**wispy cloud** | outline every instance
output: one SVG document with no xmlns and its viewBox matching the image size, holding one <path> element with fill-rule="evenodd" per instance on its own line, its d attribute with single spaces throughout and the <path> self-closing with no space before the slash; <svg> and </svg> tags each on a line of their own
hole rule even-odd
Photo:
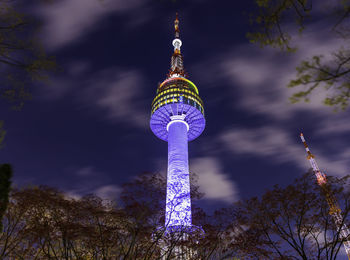
<svg viewBox="0 0 350 260">
<path fill-rule="evenodd" d="M 86 75 L 92 75 L 88 73 L 90 73 L 91 63 L 85 60 L 74 60 L 63 65 L 65 69 L 63 74 L 52 75 L 51 79 L 47 82 L 40 82 L 41 87 L 36 90 L 38 93 L 34 94 L 39 97 L 45 100 L 50 100 L 50 101 L 61 98 L 66 97 L 67 94 L 71 93 L 81 87 L 81 83 Z"/>
<path fill-rule="evenodd" d="M 67 167 L 65 171 L 71 173 L 75 177 L 76 181 L 69 184 L 70 188 L 65 191 L 65 194 L 69 197 L 76 199 L 79 199 L 84 196 L 89 194 L 93 194 L 99 197 L 104 200 L 117 201 L 121 191 L 122 191 L 121 187 L 118 185 L 110 182 L 109 174 L 100 170 L 93 165 L 86 165 L 79 167 L 74 166 L 70 167 Z"/>
<path fill-rule="evenodd" d="M 297 33 L 293 36 L 295 40 L 292 44 L 295 44 L 298 48 L 297 53 L 283 53 L 276 49 L 268 47 L 263 48 L 247 43 L 236 46 L 229 51 L 209 58 L 194 66 L 194 73 L 196 78 L 200 78 L 204 81 L 206 86 L 217 88 L 218 82 L 229 82 L 231 85 L 231 95 L 237 98 L 237 102 L 232 103 L 233 110 L 234 108 L 244 109 L 245 112 L 272 117 L 278 120 L 283 119 L 288 119 L 297 112 L 302 111 L 316 112 L 318 114 L 330 115 L 332 112 L 330 108 L 324 106 L 322 101 L 327 94 L 327 91 L 314 91 L 310 103 L 306 104 L 302 102 L 292 106 L 288 98 L 301 88 L 287 88 L 288 82 L 296 77 L 296 68 L 302 60 L 311 58 L 315 55 L 323 55 L 323 59 L 328 60 L 332 58 L 331 54 L 340 48 L 344 42 L 335 35 L 329 32 L 329 37 L 324 37 L 324 25 L 318 23 L 310 26 L 300 37 Z"/>
<path fill-rule="evenodd" d="M 137 127 L 146 128 L 148 125 L 149 116 L 145 109 L 148 105 L 143 96 L 143 78 L 139 72 L 130 70 L 128 71 L 116 68 L 112 68 L 97 73 L 91 76 L 86 83 L 86 90 L 83 94 L 82 99 L 86 104 L 96 106 L 102 110 L 110 120 L 132 124 Z"/>
<path fill-rule="evenodd" d="M 98 186 L 97 188 L 91 189 L 88 193 L 85 191 L 81 189 L 74 189 L 66 191 L 64 193 L 67 199 L 74 199 L 78 200 L 82 198 L 85 195 L 89 194 L 93 194 L 105 201 L 103 202 L 110 201 L 117 202 L 119 198 L 122 188 L 117 185 L 112 185 L 108 184 L 106 185 Z"/>
<path fill-rule="evenodd" d="M 85 177 L 90 177 L 98 174 L 98 173 L 94 168 L 93 166 L 87 166 L 77 169 L 75 174 L 78 176 Z"/>
<path fill-rule="evenodd" d="M 291 140 L 290 136 L 283 130 L 275 127 L 265 127 L 255 128 L 253 129 L 235 127 L 220 134 L 219 138 L 221 146 L 228 151 L 236 155 L 252 155 L 272 159 L 276 163 L 281 163 L 292 162 L 302 167 L 305 167 L 305 157 L 303 153 L 303 146 L 298 146 L 294 140 Z"/>
<path fill-rule="evenodd" d="M 291 163 L 305 171 L 310 167 L 305 157 L 303 146 L 298 141 L 298 131 L 291 136 L 290 131 L 297 126 L 296 120 L 304 122 L 303 126 L 315 130 L 314 137 L 319 136 L 337 139 L 343 138 L 339 134 L 344 134 L 350 130 L 350 121 L 346 120 L 350 111 L 338 115 L 334 114 L 331 108 L 324 106 L 322 101 L 328 93 L 322 89 L 314 91 L 310 103 L 291 104 L 288 99 L 297 89 L 290 89 L 286 87 L 290 80 L 296 77 L 296 67 L 301 61 L 316 55 L 324 55 L 326 59 L 331 59 L 330 54 L 341 46 L 342 41 L 335 37 L 324 37 L 324 31 L 320 32 L 323 28 L 321 24 L 315 24 L 299 38 L 297 36 L 298 51 L 293 54 L 286 54 L 270 48 L 261 49 L 248 43 L 238 46 L 222 55 L 217 55 L 195 66 L 195 74 L 208 84 L 203 85 L 217 87 L 217 82 L 223 82 L 227 85 L 223 91 L 227 91 L 227 96 L 236 101 L 230 103 L 233 111 L 238 110 L 241 114 L 258 118 L 257 123 L 251 122 L 249 126 L 236 122 L 237 125 L 227 126 L 226 130 L 217 132 L 216 137 L 211 137 L 210 147 L 217 152 L 223 151 L 238 155 L 261 157 L 266 158 L 269 164 L 280 164 Z M 349 165 L 348 158 L 349 150 L 345 143 L 339 143 L 337 151 L 333 153 L 328 152 L 325 145 L 319 143 L 317 148 L 311 145 L 313 151 L 321 168 L 328 173 L 334 175 L 344 175 L 348 173 Z M 210 75 L 210 77 L 201 77 L 201 75 Z"/>
<path fill-rule="evenodd" d="M 317 134 L 324 135 L 332 134 L 333 136 L 336 134 L 340 134 L 344 133 L 345 134 L 350 132 L 350 121 L 348 117 L 342 113 L 343 114 L 336 114 L 335 113 L 333 117 L 326 118 L 321 122 L 319 127 L 316 129 Z"/>
<path fill-rule="evenodd" d="M 119 186 L 115 185 L 103 185 L 105 186 L 98 187 L 93 193 L 97 195 L 99 197 L 103 199 L 111 200 L 113 201 L 117 201 L 120 194 L 122 190 Z"/>
<path fill-rule="evenodd" d="M 227 203 L 231 203 L 235 201 L 239 200 L 239 192 L 237 187 L 234 181 L 230 179 L 228 174 L 223 172 L 222 167 L 218 159 L 211 157 L 205 157 L 201 158 L 195 158 L 190 161 L 190 170 L 198 175 L 198 184 L 202 192 L 204 192 L 204 199 L 215 200 L 219 200 Z"/>
<path fill-rule="evenodd" d="M 239 155 L 254 156 L 269 159 L 269 162 L 276 164 L 281 164 L 292 163 L 305 172 L 311 167 L 306 158 L 306 153 L 302 144 L 295 142 L 293 135 L 293 139 L 282 127 L 267 126 L 253 129 L 245 128 L 233 128 L 224 132 L 219 136 L 220 144 L 223 148 L 235 155 Z M 346 149 L 340 152 L 338 152 L 336 158 L 331 154 L 325 155 L 321 149 L 311 146 L 311 150 L 316 156 L 317 162 L 322 170 L 332 175 L 343 175 L 348 174 L 349 163 L 348 162 L 348 157 L 350 153 L 350 149 Z"/>
<path fill-rule="evenodd" d="M 204 193 L 203 200 L 213 200 L 220 201 L 226 203 L 231 203 L 235 201 L 239 200 L 239 190 L 234 180 L 229 179 L 230 174 L 223 171 L 224 168 L 220 160 L 214 156 L 210 157 L 205 157 L 189 158 L 189 165 L 190 173 L 195 173 L 198 177 L 198 183 L 200 191 Z M 162 159 L 158 159 L 154 160 L 155 171 L 165 175 L 167 171 L 167 164 L 166 160 Z"/>
<path fill-rule="evenodd" d="M 240 47 L 233 51 L 230 57 L 222 60 L 221 66 L 224 76 L 230 80 L 235 86 L 239 86 L 238 91 L 233 94 L 240 96 L 238 103 L 234 105 L 251 113 L 265 115 L 278 119 L 287 119 L 292 116 L 295 112 L 302 111 L 310 111 L 328 115 L 333 112 L 323 105 L 322 101 L 327 94 L 325 91 L 314 91 L 311 101 L 309 104 L 301 103 L 293 106 L 288 99 L 297 89 L 289 89 L 286 87 L 291 79 L 295 78 L 296 74 L 296 68 L 303 59 L 310 58 L 314 55 L 320 54 L 329 53 L 336 49 L 335 40 L 331 41 L 323 41 L 321 45 L 318 40 L 310 37 L 304 40 L 303 47 L 295 54 L 282 54 L 274 50 L 268 48 L 263 50 L 246 45 Z"/>
<path fill-rule="evenodd" d="M 107 16 L 114 13 L 121 14 L 128 14 L 137 12 L 137 9 L 143 6 L 149 1 L 145 0 L 130 0 L 126 1 L 120 0 L 59 0 L 39 7 L 36 11 L 45 21 L 43 31 L 45 36 L 44 39 L 48 47 L 55 49 L 63 46 L 82 38 L 84 36 L 89 32 L 95 29 L 100 21 Z M 138 11 L 139 16 L 147 14 L 147 12 L 139 13 Z"/>
<path fill-rule="evenodd" d="M 38 94 L 45 100 L 51 101 L 55 99 L 60 99 L 69 95 L 74 96 L 77 106 L 82 106 L 86 109 L 93 109 L 98 111 L 106 119 L 113 122 L 130 124 L 139 128 L 144 128 L 148 127 L 149 115 L 147 109 L 151 100 L 144 98 L 144 86 L 145 79 L 140 71 L 131 69 L 127 70 L 114 67 L 97 71 L 90 71 L 90 63 L 83 61 L 78 61 L 67 64 L 66 74 L 53 78 L 50 84 L 43 86 Z"/>
</svg>

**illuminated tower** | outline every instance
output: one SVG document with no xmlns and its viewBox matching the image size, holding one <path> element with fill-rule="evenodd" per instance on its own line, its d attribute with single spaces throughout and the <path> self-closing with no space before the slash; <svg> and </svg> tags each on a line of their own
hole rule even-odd
<svg viewBox="0 0 350 260">
<path fill-rule="evenodd" d="M 176 14 L 175 25 L 175 38 L 172 43 L 174 47 L 174 52 L 171 58 L 171 67 L 166 79 L 158 86 L 155 98 L 152 103 L 152 108 L 150 124 L 150 128 L 157 137 L 168 142 L 168 159 L 167 180 L 166 205 L 165 226 L 168 231 L 174 231 L 185 228 L 192 229 L 192 226 L 189 170 L 188 161 L 188 141 L 192 141 L 202 133 L 205 127 L 205 122 L 203 104 L 197 88 L 194 83 L 187 79 L 184 69 L 183 62 L 183 58 L 180 50 L 182 43 L 179 37 L 179 21 Z"/>
<path fill-rule="evenodd" d="M 316 162 L 315 157 L 311 152 L 305 140 L 303 133 L 301 132 L 300 137 L 303 143 L 307 153 L 307 158 L 312 168 L 316 178 L 318 184 L 321 188 L 325 196 L 327 202 L 329 206 L 329 213 L 332 217 L 337 228 L 338 228 L 339 236 L 341 239 L 348 258 L 350 260 L 350 232 L 347 226 L 344 221 L 341 211 L 340 207 L 327 182 L 327 178 L 325 174 L 321 172 Z"/>
</svg>

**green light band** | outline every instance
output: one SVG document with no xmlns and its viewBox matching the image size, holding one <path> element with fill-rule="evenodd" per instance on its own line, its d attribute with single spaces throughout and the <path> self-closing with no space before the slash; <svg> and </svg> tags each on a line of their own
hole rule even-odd
<svg viewBox="0 0 350 260">
<path fill-rule="evenodd" d="M 189 80 L 185 78 L 179 77 L 175 77 L 177 78 L 170 78 L 164 81 L 160 84 L 159 89 L 166 83 L 173 80 L 182 80 L 190 84 L 195 90 L 198 95 L 199 95 L 198 89 L 197 88 L 194 83 Z"/>
</svg>

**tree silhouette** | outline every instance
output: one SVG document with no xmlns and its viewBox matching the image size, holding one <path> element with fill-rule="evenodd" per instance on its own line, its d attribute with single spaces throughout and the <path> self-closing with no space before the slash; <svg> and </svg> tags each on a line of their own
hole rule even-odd
<svg viewBox="0 0 350 260">
<path fill-rule="evenodd" d="M 14 1 L 0 0 L 0 62 L 2 79 L 2 83 L 0 89 L 0 96 L 8 101 L 12 104 L 12 108 L 19 109 L 23 106 L 25 100 L 28 100 L 31 96 L 29 89 L 32 82 L 44 80 L 48 78 L 48 73 L 54 69 L 56 65 L 53 57 L 47 56 L 40 42 L 36 37 L 36 32 L 41 24 L 33 18 L 19 10 L 23 10 L 20 1 Z"/>
<path fill-rule="evenodd" d="M 336 259 L 342 246 L 342 240 L 338 229 L 335 225 L 333 219 L 329 214 L 329 207 L 323 194 L 320 188 L 315 182 L 315 177 L 310 173 L 296 180 L 293 184 L 283 188 L 276 185 L 272 190 L 266 192 L 261 198 L 253 198 L 240 203 L 241 219 L 241 224 L 246 226 L 247 230 L 240 235 L 240 240 L 257 245 L 254 247 L 248 247 L 251 252 L 246 252 L 247 248 L 243 247 L 239 250 L 246 254 L 250 254 L 260 258 L 287 259 Z M 350 206 L 349 201 L 350 195 L 347 187 L 349 184 L 347 178 L 328 178 L 335 196 L 338 197 L 343 209 L 343 215 L 346 222 L 348 218 Z"/>
<path fill-rule="evenodd" d="M 22 6 L 28 4 L 17 0 L 10 1 L 6 0 L 0 0 L 0 74 L 1 78 L 0 93 L 0 98 L 8 102 L 11 108 L 15 110 L 20 110 L 23 106 L 25 101 L 31 99 L 31 92 L 30 88 L 35 82 L 42 81 L 47 81 L 49 73 L 56 69 L 56 63 L 54 58 L 47 55 L 40 41 L 37 37 L 37 32 L 41 25 L 40 22 L 22 11 L 27 9 Z M 0 148 L 5 136 L 5 131 L 1 129 L 4 121 L 0 121 Z"/>
<path fill-rule="evenodd" d="M 5 137 L 6 133 L 6 132 L 3 128 L 3 121 L 0 121 L 0 150 L 3 146 L 3 141 Z"/>
<path fill-rule="evenodd" d="M 184 241 L 174 240 L 168 241 L 166 251 L 161 247 L 164 240 L 165 230 L 159 227 L 164 227 L 165 177 L 157 174 L 142 174 L 123 186 L 120 199 L 115 202 L 103 200 L 93 195 L 89 195 L 79 199 L 72 199 L 55 189 L 44 186 L 12 190 L 10 203 L 4 219 L 4 231 L 0 237 L 0 257 L 26 259 L 36 258 L 57 259 L 161 259 L 177 246 L 183 245 Z"/>
<path fill-rule="evenodd" d="M 165 208 L 165 176 L 147 173 L 139 176 L 123 186 L 120 197 L 113 202 L 89 195 L 76 200 L 55 189 L 43 186 L 12 190 L 11 197 L 4 219 L 4 230 L 0 235 L 0 258 L 5 259 L 170 259 L 176 258 L 199 259 L 336 259 L 342 247 L 342 239 L 329 213 L 329 208 L 320 188 L 310 174 L 298 179 L 292 184 L 284 188 L 276 186 L 261 197 L 249 199 L 216 211 L 212 215 L 208 215 L 196 205 L 193 209 L 193 221 L 196 226 L 202 226 L 205 233 L 192 231 L 184 226 L 171 233 L 164 222 Z M 329 178 L 332 191 L 338 199 L 343 210 L 343 215 L 346 223 L 350 207 L 349 198 L 349 178 Z"/>
<path fill-rule="evenodd" d="M 350 97 L 350 50 L 348 42 L 350 38 L 350 33 L 348 25 L 350 14 L 350 0 L 325 1 L 299 0 L 255 0 L 258 8 L 256 13 L 251 15 L 250 21 L 255 26 L 256 30 L 247 34 L 251 42 L 258 44 L 262 47 L 267 46 L 277 47 L 284 51 L 293 52 L 298 49 L 290 44 L 293 37 L 289 32 L 291 28 L 296 28 L 299 33 L 303 32 L 305 28 L 311 24 L 312 18 L 320 19 L 329 25 L 329 34 L 334 33 L 345 45 L 333 53 L 325 53 L 332 58 L 324 57 L 323 53 L 303 61 L 296 67 L 297 73 L 297 77 L 289 82 L 288 87 L 292 87 L 303 86 L 303 90 L 294 93 L 289 99 L 294 103 L 301 100 L 308 101 L 311 95 L 316 88 L 322 87 L 326 89 L 328 96 L 324 100 L 324 104 L 332 106 L 336 109 L 347 109 Z M 317 9 L 313 6 L 324 4 L 324 13 L 319 14 Z M 295 21 L 294 27 L 292 24 Z"/>
<path fill-rule="evenodd" d="M 0 232 L 1 232 L 3 228 L 2 219 L 6 211 L 9 201 L 9 195 L 11 187 L 11 179 L 13 174 L 11 165 L 7 164 L 3 164 L 1 165 L 0 166 L 0 221 L 1 219 L 0 228 Z"/>
</svg>

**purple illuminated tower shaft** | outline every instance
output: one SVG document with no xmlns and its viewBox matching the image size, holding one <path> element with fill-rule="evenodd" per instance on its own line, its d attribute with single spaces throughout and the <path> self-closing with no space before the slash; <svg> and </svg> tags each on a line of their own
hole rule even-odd
<svg viewBox="0 0 350 260">
<path fill-rule="evenodd" d="M 179 37 L 178 17 L 175 21 L 175 38 L 173 41 L 174 52 L 171 59 L 171 68 L 166 80 L 165 80 L 158 86 L 156 96 L 152 103 L 152 111 L 150 125 L 152 132 L 159 138 L 168 142 L 168 163 L 167 182 L 166 205 L 165 227 L 170 232 L 183 229 L 190 230 L 197 229 L 192 225 L 191 210 L 190 185 L 188 155 L 188 142 L 197 138 L 203 131 L 205 127 L 205 123 L 203 103 L 201 99 L 197 88 L 194 83 L 186 78 L 183 66 L 183 58 L 180 49 L 182 42 Z"/>
<path fill-rule="evenodd" d="M 188 124 L 181 120 L 174 120 L 169 123 L 168 132 L 168 163 L 167 186 L 166 209 L 166 220 L 165 222 L 166 226 L 191 226 L 192 223 L 191 218 L 191 209 L 190 186 L 188 162 L 188 142 L 187 138 Z"/>
</svg>

